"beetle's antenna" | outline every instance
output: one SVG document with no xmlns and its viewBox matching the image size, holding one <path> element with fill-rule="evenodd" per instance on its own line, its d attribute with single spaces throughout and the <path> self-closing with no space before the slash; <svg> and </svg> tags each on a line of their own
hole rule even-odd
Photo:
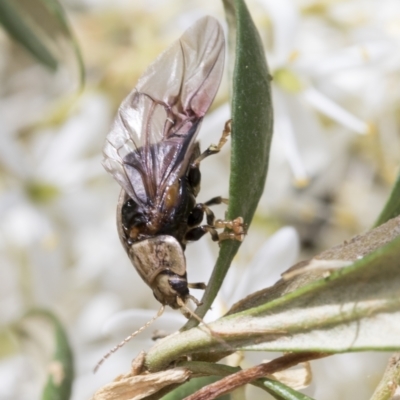
<svg viewBox="0 0 400 400">
<path fill-rule="evenodd" d="M 98 363 L 96 365 L 93 372 L 96 373 L 101 365 L 103 364 L 105 360 L 109 358 L 115 352 L 122 347 L 137 335 L 143 331 L 147 328 L 158 318 L 162 315 L 165 309 L 165 305 L 162 305 L 156 315 L 140 328 L 131 334 L 118 344 L 102 357 Z"/>
<path fill-rule="evenodd" d="M 178 305 L 186 311 L 191 317 L 195 318 L 198 322 L 202 323 L 207 330 L 208 330 L 210 335 L 215 338 L 218 342 L 226 347 L 229 351 L 236 352 L 237 350 L 235 349 L 228 343 L 209 327 L 209 325 L 200 317 L 188 307 L 186 305 L 183 300 L 179 297 L 177 297 L 177 301 Z"/>
</svg>

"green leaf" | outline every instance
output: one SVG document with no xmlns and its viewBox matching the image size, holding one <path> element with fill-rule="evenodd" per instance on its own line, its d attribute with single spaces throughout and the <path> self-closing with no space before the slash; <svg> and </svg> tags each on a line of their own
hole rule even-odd
<svg viewBox="0 0 400 400">
<path fill-rule="evenodd" d="M 211 376 L 207 377 L 195 378 L 177 388 L 163 397 L 162 396 L 162 400 L 181 400 L 188 396 L 192 394 L 203 387 L 215 382 L 222 378 L 221 377 Z M 221 400 L 227 400 L 231 399 L 229 395 L 225 395 L 218 398 Z"/>
<path fill-rule="evenodd" d="M 182 356 L 195 355 L 207 351 L 215 356 L 234 349 L 261 351 L 282 351 L 305 352 L 314 351 L 328 353 L 373 350 L 387 351 L 400 349 L 400 216 L 365 234 L 354 238 L 321 254 L 308 262 L 303 262 L 288 271 L 281 280 L 272 287 L 253 294 L 233 307 L 230 314 L 204 327 L 195 328 L 159 342 L 146 355 L 146 365 L 152 370 L 158 370 Z"/>
<path fill-rule="evenodd" d="M 80 85 L 83 86 L 85 77 L 84 72 L 84 66 L 81 53 L 77 42 L 71 30 L 65 13 L 58 0 L 0 0 L 0 22 L 10 35 L 36 58 L 41 63 L 52 70 L 55 70 L 64 52 L 57 42 L 60 38 L 66 39 L 70 44 L 75 54 L 78 64 L 80 79 Z"/>
<path fill-rule="evenodd" d="M 306 395 L 299 392 L 280 382 L 272 379 L 263 379 L 262 384 L 270 394 L 278 400 L 314 400 Z"/>
<path fill-rule="evenodd" d="M 268 168 L 270 147 L 273 130 L 273 116 L 270 81 L 271 77 L 267 67 L 264 49 L 258 32 L 243 0 L 234 0 L 237 26 L 230 25 L 231 32 L 236 27 L 236 47 L 230 51 L 236 55 L 233 79 L 232 106 L 232 147 L 230 189 L 230 198 L 227 219 L 233 219 L 241 215 L 244 219 L 245 223 L 250 224 L 264 189 Z"/>
<path fill-rule="evenodd" d="M 80 50 L 79 45 L 71 29 L 66 15 L 61 5 L 58 0 L 37 0 L 41 1 L 54 16 L 58 22 L 62 33 L 70 42 L 72 46 L 75 53 L 76 59 L 78 63 L 79 74 L 80 78 L 80 84 L 81 88 L 85 85 L 85 72 L 83 58 Z"/>
<path fill-rule="evenodd" d="M 397 179 L 394 185 L 391 193 L 384 208 L 378 218 L 374 225 L 376 227 L 386 222 L 392 218 L 394 218 L 400 215 L 400 170 Z"/>
<path fill-rule="evenodd" d="M 12 37 L 34 56 L 38 61 L 47 67 L 52 70 L 56 70 L 57 66 L 57 61 L 51 52 L 38 36 L 36 34 L 27 21 L 21 10 L 16 5 L 14 1 L 8 0 L 0 0 L 0 23 L 10 35 Z"/>
<path fill-rule="evenodd" d="M 64 328 L 54 315 L 47 314 L 48 318 L 53 322 L 55 339 L 55 350 L 50 364 L 56 366 L 57 372 L 50 371 L 47 382 L 42 395 L 42 400 L 68 400 L 70 397 L 74 375 L 73 366 L 73 355 Z"/>
<path fill-rule="evenodd" d="M 41 398 L 43 400 L 67 400 L 70 398 L 73 379 L 74 378 L 73 361 L 73 356 L 66 333 L 62 325 L 55 315 L 48 311 L 44 310 L 32 310 L 13 328 L 21 343 L 26 345 L 30 348 L 35 345 L 36 350 L 40 352 L 41 358 L 46 360 L 46 364 L 43 368 L 47 375 L 47 380 Z"/>
<path fill-rule="evenodd" d="M 234 219 L 241 216 L 247 225 L 250 225 L 260 198 L 263 192 L 267 174 L 273 123 L 270 81 L 270 77 L 261 40 L 245 4 L 242 0 L 224 1 L 229 28 L 229 54 L 234 63 L 232 99 L 232 144 L 229 204 L 227 215 L 227 219 Z M 231 263 L 240 246 L 240 242 L 230 241 L 224 241 L 221 245 L 219 256 L 203 297 L 201 306 L 196 309 L 196 314 L 203 317 L 210 307 L 220 288 Z M 198 324 L 197 320 L 191 319 L 183 329 L 187 329 Z"/>
</svg>

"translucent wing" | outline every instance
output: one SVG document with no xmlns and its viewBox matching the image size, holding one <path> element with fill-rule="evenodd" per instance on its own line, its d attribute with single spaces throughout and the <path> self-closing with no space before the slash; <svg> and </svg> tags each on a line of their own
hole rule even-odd
<svg viewBox="0 0 400 400">
<path fill-rule="evenodd" d="M 196 136 L 203 117 L 210 106 L 217 92 L 222 76 L 224 60 L 224 36 L 220 25 L 213 17 L 204 17 L 198 21 L 152 63 L 139 80 L 136 87 L 121 104 L 112 129 L 107 137 L 103 152 L 104 156 L 103 166 L 119 183 L 132 199 L 139 203 L 154 202 L 162 194 L 166 187 L 174 182 L 186 171 Z"/>
</svg>

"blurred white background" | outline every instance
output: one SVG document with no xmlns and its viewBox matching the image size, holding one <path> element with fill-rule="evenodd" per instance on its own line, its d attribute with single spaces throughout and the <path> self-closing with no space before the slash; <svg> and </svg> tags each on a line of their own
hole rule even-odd
<svg viewBox="0 0 400 400">
<path fill-rule="evenodd" d="M 118 241 L 114 214 L 120 188 L 100 165 L 102 146 L 118 105 L 134 86 L 139 76 L 154 58 L 196 20 L 206 14 L 213 15 L 225 25 L 222 3 L 217 1 L 177 0 L 154 1 L 64 0 L 63 4 L 81 48 L 87 73 L 87 80 L 84 92 L 78 93 L 78 75 L 72 55 L 65 54 L 65 62 L 54 75 L 43 69 L 0 29 L 0 269 L 0 322 L 3 329 L 0 366 L 0 400 L 38 399 L 43 383 L 43 367 L 38 360 L 18 348 L 6 333 L 31 307 L 39 307 L 53 310 L 66 327 L 75 355 L 76 376 L 72 400 L 88 399 L 97 388 L 129 369 L 130 361 L 140 350 L 151 347 L 150 335 L 154 329 L 176 330 L 185 319 L 177 312 L 169 311 L 150 329 L 111 357 L 95 376 L 91 371 L 99 358 L 119 341 L 150 318 L 158 307 L 150 289 L 141 281 Z M 273 80 L 275 116 L 275 130 L 267 185 L 253 224 L 229 274 L 217 303 L 208 319 L 215 318 L 237 299 L 274 283 L 289 266 L 370 228 L 381 211 L 397 173 L 400 157 L 399 113 L 400 99 L 400 3 L 396 0 L 280 0 L 248 0 L 247 4 L 263 39 Z M 390 354 L 365 353 L 340 355 L 312 363 L 314 380 L 304 392 L 318 400 L 368 399 L 378 382 Z M 229 145 L 219 154 L 202 162 L 202 186 L 199 202 L 218 195 L 228 196 Z M 205 238 L 189 246 L 187 253 L 189 281 L 207 281 L 219 247 Z M 218 140 L 225 121 L 229 118 L 228 82 L 226 77 L 209 115 L 204 122 L 199 138 L 203 148 Z M 243 361 L 244 368 L 274 355 L 252 354 Z M 249 399 L 266 398 L 266 393 L 252 390 Z M 218 205 L 215 213 L 222 218 L 225 209 Z"/>
</svg>

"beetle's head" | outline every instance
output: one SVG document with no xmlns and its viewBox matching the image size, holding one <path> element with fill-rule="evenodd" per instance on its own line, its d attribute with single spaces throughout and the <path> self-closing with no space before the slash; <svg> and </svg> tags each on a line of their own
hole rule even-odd
<svg viewBox="0 0 400 400">
<path fill-rule="evenodd" d="M 188 285 L 186 277 L 186 272 L 183 277 L 177 274 L 168 271 L 163 271 L 155 278 L 154 282 L 151 286 L 155 297 L 159 302 L 165 305 L 169 305 L 172 309 L 181 309 L 182 302 L 186 303 L 189 296 L 189 292 Z M 178 298 L 181 300 L 180 302 Z"/>
</svg>

